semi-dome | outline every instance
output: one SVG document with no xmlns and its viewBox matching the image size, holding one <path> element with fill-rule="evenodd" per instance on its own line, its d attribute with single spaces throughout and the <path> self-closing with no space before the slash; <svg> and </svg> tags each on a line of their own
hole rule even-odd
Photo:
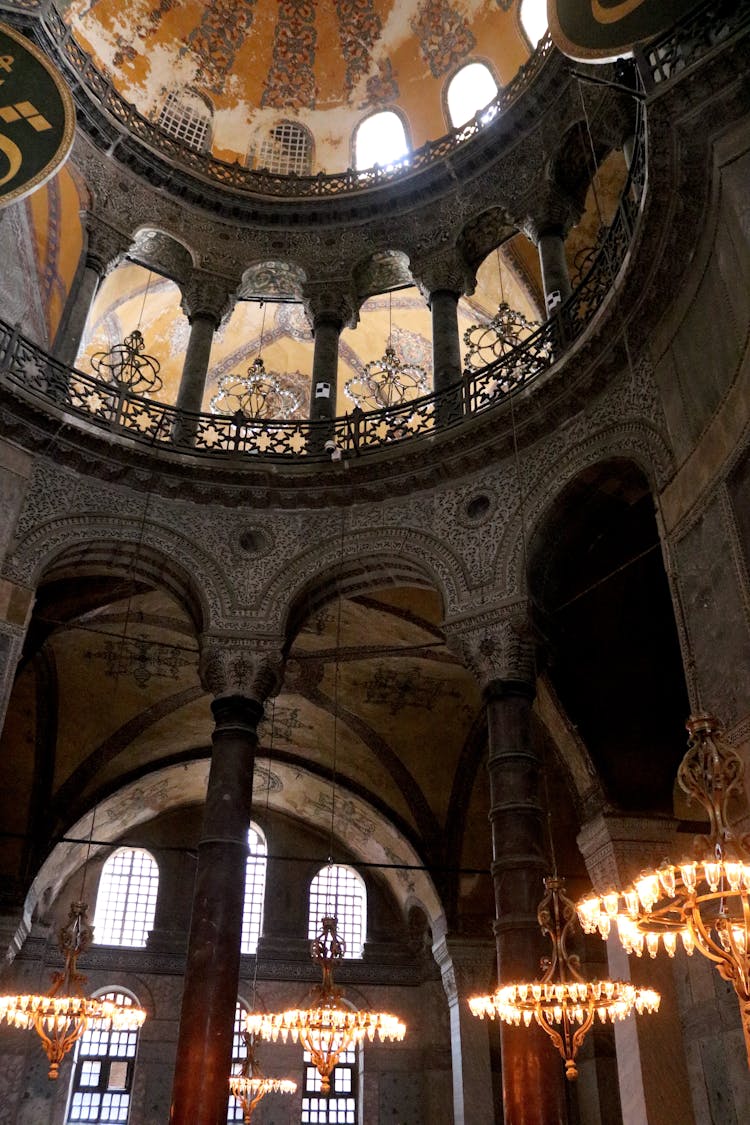
<svg viewBox="0 0 750 1125">
<path fill-rule="evenodd" d="M 483 64 L 499 89 L 509 84 L 533 50 L 517 8 L 486 0 L 359 0 L 354 4 L 335 0 L 221 0 L 210 5 L 199 0 L 136 0 L 125 6 L 117 0 L 70 0 L 59 6 L 75 40 L 127 101 L 149 118 L 179 131 L 187 144 L 225 159 L 280 171 L 339 171 L 354 164 L 353 137 L 362 120 L 383 108 L 395 111 L 402 121 L 410 149 L 443 135 L 453 124 L 445 95 L 451 77 L 466 64 Z"/>
</svg>

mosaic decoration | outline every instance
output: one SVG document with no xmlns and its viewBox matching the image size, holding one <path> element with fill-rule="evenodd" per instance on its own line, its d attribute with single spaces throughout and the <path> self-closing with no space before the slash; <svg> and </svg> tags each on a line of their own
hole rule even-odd
<svg viewBox="0 0 750 1125">
<path fill-rule="evenodd" d="M 378 73 L 367 78 L 366 87 L 366 99 L 361 103 L 360 108 L 366 108 L 370 106 L 396 101 L 400 94 L 399 86 L 394 76 L 391 60 L 381 60 L 378 64 Z"/>
<path fill-rule="evenodd" d="M 392 339 L 394 348 L 405 363 L 420 366 L 429 374 L 432 369 L 432 343 L 418 333 L 394 325 L 392 331 Z"/>
<path fill-rule="evenodd" d="M 442 698 L 458 698 L 458 693 L 454 690 L 447 690 L 443 681 L 429 679 L 412 670 L 405 672 L 395 671 L 379 664 L 365 688 L 365 702 L 387 706 L 392 716 L 396 715 L 405 707 L 424 709 L 430 709 Z"/>
<path fill-rule="evenodd" d="M 339 24 L 339 35 L 343 57 L 346 63 L 345 90 L 350 93 L 360 79 L 369 71 L 371 51 L 382 30 L 382 22 L 372 0 L 336 0 L 336 8 Z"/>
<path fill-rule="evenodd" d="M 177 680 L 181 668 L 192 666 L 195 662 L 195 654 L 185 654 L 177 648 L 151 642 L 144 637 L 124 640 L 106 640 L 101 651 L 88 651 L 84 654 L 87 661 L 102 661 L 104 665 L 104 672 L 107 677 L 116 679 L 123 675 L 132 675 L 134 681 L 140 688 L 145 688 L 153 678 Z"/>
<path fill-rule="evenodd" d="M 189 52 L 199 63 L 195 78 L 204 84 L 208 90 L 216 94 L 224 93 L 228 73 L 253 24 L 256 0 L 245 0 L 239 4 L 232 0 L 214 0 L 205 5 L 201 22 L 192 30 L 180 52 L 180 58 Z"/>
<path fill-rule="evenodd" d="M 280 306 L 275 320 L 277 327 L 294 340 L 303 341 L 313 341 L 312 329 L 301 304 L 288 304 Z"/>
<path fill-rule="evenodd" d="M 416 16 L 412 18 L 410 25 L 420 44 L 423 56 L 428 63 L 433 76 L 439 77 L 447 73 L 475 47 L 476 40 L 467 22 L 457 10 L 450 5 L 447 0 L 422 0 Z"/>
<path fill-rule="evenodd" d="M 274 37 L 273 60 L 261 101 L 262 106 L 285 110 L 305 108 L 314 109 L 316 102 L 316 87 L 314 69 L 317 34 L 315 26 L 315 5 L 313 0 L 280 0 Z"/>
<path fill-rule="evenodd" d="M 245 272 L 239 292 L 240 299 L 247 299 L 257 297 L 299 297 L 305 277 L 299 267 L 289 263 L 274 261 L 266 261 L 253 265 Z"/>
</svg>

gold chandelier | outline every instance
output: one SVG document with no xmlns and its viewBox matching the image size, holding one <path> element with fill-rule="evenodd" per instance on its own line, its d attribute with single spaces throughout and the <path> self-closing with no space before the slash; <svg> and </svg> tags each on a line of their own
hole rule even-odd
<svg viewBox="0 0 750 1125">
<path fill-rule="evenodd" d="M 389 324 L 388 341 L 383 357 L 366 363 L 361 374 L 347 381 L 344 387 L 345 393 L 360 409 L 372 411 L 397 406 L 427 393 L 429 389 L 427 374 L 423 366 L 407 362 L 399 356 L 393 346 L 392 291 L 388 295 Z"/>
<path fill-rule="evenodd" d="M 552 955 L 542 959 L 543 976 L 537 981 L 500 986 L 493 995 L 470 998 L 469 1005 L 474 1016 L 497 1018 L 511 1025 L 529 1027 L 534 1019 L 549 1037 L 564 1061 L 566 1078 L 572 1082 L 578 1077 L 577 1054 L 597 1015 L 602 1022 L 626 1019 L 635 1009 L 639 1013 L 657 1011 L 660 1000 L 659 993 L 649 989 L 639 989 L 629 983 L 607 980 L 585 981 L 579 971 L 579 958 L 567 951 L 567 940 L 574 926 L 576 908 L 564 892 L 564 884 L 558 877 L 545 878 L 545 893 L 538 910 L 538 920 L 543 933 L 549 935 L 553 946 Z"/>
<path fill-rule="evenodd" d="M 391 1014 L 350 1009 L 344 1001 L 341 990 L 334 986 L 334 966 L 340 963 L 345 953 L 345 942 L 337 936 L 337 919 L 331 915 L 321 919 L 321 930 L 311 944 L 311 959 L 322 968 L 322 984 L 314 988 L 312 1006 L 302 1009 L 292 1009 L 279 1013 L 249 1012 L 246 1018 L 248 1032 L 267 1040 L 287 1042 L 290 1037 L 294 1043 L 299 1042 L 309 1054 L 321 1077 L 321 1092 L 325 1097 L 330 1091 L 330 1076 L 340 1057 L 345 1051 L 361 1043 L 366 1036 L 372 1042 L 376 1036 L 381 1040 L 402 1041 L 406 1030 L 404 1023 Z"/>
<path fill-rule="evenodd" d="M 59 931 L 59 945 L 65 959 L 64 970 L 53 974 L 52 986 L 47 994 L 40 995 L 22 994 L 0 997 L 0 1019 L 17 1028 L 34 1029 L 40 1037 L 50 1065 L 48 1077 L 54 1080 L 58 1078 L 60 1065 L 66 1054 L 92 1023 L 96 1023 L 102 1030 L 127 1031 L 139 1029 L 146 1017 L 145 1011 L 135 1006 L 117 1004 L 111 1000 L 85 996 L 82 990 L 87 978 L 77 971 L 77 959 L 91 944 L 94 932 L 87 919 L 87 905 L 82 902 L 72 902 L 67 924 Z"/>
<path fill-rule="evenodd" d="M 269 1093 L 293 1094 L 297 1088 L 297 1083 L 291 1080 L 267 1077 L 263 1073 L 255 1055 L 253 1038 L 247 1031 L 244 1035 L 246 1055 L 238 1074 L 230 1076 L 229 1083 L 231 1094 L 240 1102 L 243 1113 L 243 1120 L 246 1124 L 251 1122 L 253 1113 L 262 1099 Z"/>
<path fill-rule="evenodd" d="M 599 932 L 605 940 L 614 927 L 626 952 L 642 956 L 644 948 L 653 959 L 661 947 L 673 958 L 679 941 L 689 956 L 696 950 L 715 964 L 722 978 L 732 984 L 737 994 L 750 1067 L 750 838 L 736 835 L 727 821 L 729 799 L 743 793 L 744 765 L 740 756 L 722 737 L 724 732 L 716 718 L 702 711 L 688 719 L 689 746 L 676 774 L 682 789 L 701 803 L 709 816 L 709 833 L 695 837 L 693 854 L 675 865 L 666 860 L 659 868 L 645 872 L 623 892 L 614 891 L 579 902 L 577 909 L 582 926 L 587 933 Z"/>
<path fill-rule="evenodd" d="M 233 417 L 241 416 L 240 422 L 251 422 L 263 419 L 286 419 L 291 417 L 300 405 L 300 398 L 291 389 L 283 388 L 276 373 L 266 371 L 263 359 L 259 354 L 248 369 L 245 376 L 232 373 L 220 377 L 218 381 L 218 391 L 209 402 L 212 413 L 223 414 L 231 413 Z"/>
</svg>

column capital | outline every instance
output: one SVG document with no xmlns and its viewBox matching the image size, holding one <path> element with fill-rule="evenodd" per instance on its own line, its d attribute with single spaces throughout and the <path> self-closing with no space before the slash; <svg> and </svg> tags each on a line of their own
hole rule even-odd
<svg viewBox="0 0 750 1125">
<path fill-rule="evenodd" d="M 475 274 L 458 248 L 453 246 L 446 246 L 423 256 L 415 255 L 411 260 L 411 272 L 417 285 L 428 303 L 432 294 L 439 291 L 448 291 L 457 297 L 473 294 L 476 284 Z"/>
<path fill-rule="evenodd" d="M 182 296 L 181 308 L 191 324 L 196 317 L 203 317 L 212 321 L 217 329 L 221 321 L 233 310 L 235 298 L 235 287 L 232 281 L 227 278 L 195 270 L 180 287 Z"/>
<path fill-rule="evenodd" d="M 509 685 L 514 685 L 519 693 L 533 695 L 536 676 L 535 665 L 535 639 L 527 603 L 523 600 L 496 612 L 485 612 L 481 616 L 446 622 L 443 627 L 448 647 L 474 675 L 482 691 L 488 696 L 497 692 L 501 684 L 505 690 L 510 690 Z"/>
<path fill-rule="evenodd" d="M 81 211 L 81 219 L 86 231 L 87 238 L 84 259 L 85 267 L 93 269 L 102 279 L 118 265 L 126 253 L 130 245 L 130 238 L 93 212 Z"/>
<path fill-rule="evenodd" d="M 549 182 L 537 195 L 527 201 L 527 211 L 518 224 L 528 238 L 536 245 L 543 236 L 552 234 L 558 236 L 564 241 L 570 229 L 580 221 L 582 213 L 577 203 L 562 188 Z"/>
<path fill-rule="evenodd" d="M 242 696 L 261 704 L 280 690 L 284 661 L 281 641 L 275 638 L 250 640 L 229 636 L 214 635 L 204 635 L 201 639 L 199 670 L 201 681 L 205 689 L 216 697 Z"/>
<path fill-rule="evenodd" d="M 449 1004 L 464 1001 L 469 995 L 490 993 L 496 970 L 497 955 L 495 941 L 490 936 L 484 941 L 449 936 L 440 937 L 433 945 L 432 949 L 435 960 L 440 969 L 444 988 Z"/>
<path fill-rule="evenodd" d="M 304 283 L 302 290 L 303 305 L 313 330 L 318 323 L 325 322 L 336 324 L 340 332 L 343 327 L 355 328 L 359 317 L 359 304 L 350 286 L 337 278 Z"/>
<path fill-rule="evenodd" d="M 589 876 L 595 889 L 600 893 L 624 887 L 636 879 L 645 867 L 658 867 L 669 853 L 682 846 L 677 837 L 677 821 L 670 816 L 653 817 L 604 812 L 584 824 L 577 838 L 577 843 L 584 858 Z M 678 862 L 682 855 L 676 854 L 672 857 Z"/>
</svg>

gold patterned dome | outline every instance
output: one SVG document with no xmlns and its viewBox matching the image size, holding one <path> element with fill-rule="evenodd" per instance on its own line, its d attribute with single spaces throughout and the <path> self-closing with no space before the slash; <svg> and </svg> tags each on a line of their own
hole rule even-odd
<svg viewBox="0 0 750 1125">
<path fill-rule="evenodd" d="M 124 98 L 156 122 L 178 102 L 188 106 L 188 114 L 207 121 L 194 146 L 209 149 L 219 158 L 267 167 L 263 145 L 281 123 L 292 121 L 307 127 L 311 140 L 306 171 L 341 171 L 352 164 L 352 138 L 359 121 L 377 110 L 396 107 L 403 119 L 409 144 L 413 149 L 446 133 L 450 127 L 444 93 L 451 76 L 466 63 L 480 61 L 488 65 L 499 87 L 506 86 L 532 52 L 521 26 L 517 4 L 503 5 L 496 0 L 129 0 L 73 0 L 58 3 L 76 41 Z M 188 125 L 184 140 L 196 140 Z"/>
</svg>

